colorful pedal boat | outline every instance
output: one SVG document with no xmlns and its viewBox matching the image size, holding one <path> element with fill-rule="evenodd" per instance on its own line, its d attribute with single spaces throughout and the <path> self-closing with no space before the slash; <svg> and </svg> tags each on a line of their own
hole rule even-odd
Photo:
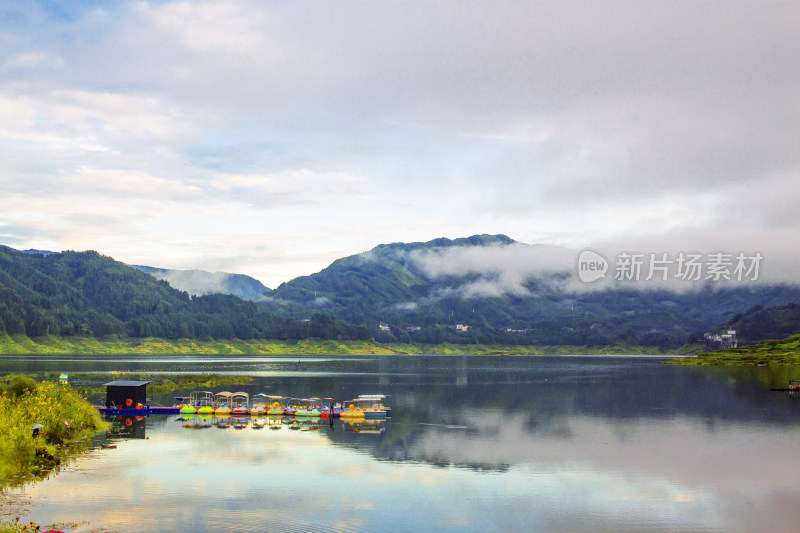
<svg viewBox="0 0 800 533">
<path fill-rule="evenodd" d="M 297 418 L 319 418 L 322 413 L 322 400 L 318 398 L 310 398 L 308 399 L 299 399 L 295 400 L 294 404 L 296 408 L 294 415 Z"/>
<path fill-rule="evenodd" d="M 361 395 L 356 399 L 344 402 L 342 410 L 339 418 L 352 420 L 375 419 L 385 418 L 390 410 L 384 405 L 383 401 L 385 397 L 384 395 Z"/>
<path fill-rule="evenodd" d="M 227 417 L 231 415 L 231 399 L 232 393 L 227 391 L 223 391 L 218 393 L 214 395 L 215 403 L 215 408 L 214 412 L 215 416 L 220 417 Z"/>
<path fill-rule="evenodd" d="M 281 396 L 273 395 L 265 397 L 267 398 L 266 405 L 267 405 L 266 414 L 272 417 L 280 417 L 286 414 L 286 403 L 289 398 L 285 398 Z"/>
</svg>

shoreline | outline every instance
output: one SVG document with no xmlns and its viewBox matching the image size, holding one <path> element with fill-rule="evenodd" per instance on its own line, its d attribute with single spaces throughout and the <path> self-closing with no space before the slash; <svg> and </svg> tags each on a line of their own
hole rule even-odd
<svg viewBox="0 0 800 533">
<path fill-rule="evenodd" d="M 780 365 L 800 365 L 800 335 L 796 335 L 779 340 L 768 340 L 752 345 L 699 354 L 693 357 L 687 357 L 669 362 L 675 364 L 701 366 L 757 366 Z"/>
<path fill-rule="evenodd" d="M 611 346 L 596 348 L 584 346 L 491 345 L 443 344 L 430 345 L 420 344 L 386 344 L 373 341 L 347 341 L 307 339 L 296 341 L 227 339 L 223 340 L 141 338 L 109 339 L 100 339 L 92 337 L 65 337 L 47 336 L 32 338 L 22 335 L 0 334 L 0 355 L 92 355 L 109 354 L 132 355 L 315 355 L 410 355 L 433 354 L 454 355 L 458 354 L 506 356 L 517 355 L 647 355 L 671 357 L 681 355 L 680 350 L 664 352 L 654 347 L 630 346 Z"/>
</svg>

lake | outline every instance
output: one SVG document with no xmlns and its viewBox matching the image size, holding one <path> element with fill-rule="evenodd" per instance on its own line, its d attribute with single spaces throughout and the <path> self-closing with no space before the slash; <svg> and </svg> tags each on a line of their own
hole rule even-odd
<svg viewBox="0 0 800 533">
<path fill-rule="evenodd" d="M 0 373 L 103 372 L 121 371 L 246 374 L 255 380 L 237 390 L 299 397 L 332 396 L 341 401 L 362 394 L 384 393 L 394 413 L 386 422 L 354 427 L 338 420 L 290 426 L 273 421 L 247 421 L 246 428 L 197 417 L 180 421 L 178 415 L 116 420 L 113 430 L 96 438 L 96 447 L 44 481 L 9 491 L 8 497 L 27 510 L 26 521 L 81 523 L 75 531 L 147 531 L 151 533 L 186 531 L 330 531 L 353 532 L 396 531 L 542 532 L 559 531 L 791 531 L 800 523 L 800 402 L 746 377 L 761 370 L 733 371 L 664 365 L 655 357 L 504 357 L 438 356 L 327 356 L 1 357 Z M 152 398 L 154 403 L 172 404 L 172 396 Z"/>
</svg>

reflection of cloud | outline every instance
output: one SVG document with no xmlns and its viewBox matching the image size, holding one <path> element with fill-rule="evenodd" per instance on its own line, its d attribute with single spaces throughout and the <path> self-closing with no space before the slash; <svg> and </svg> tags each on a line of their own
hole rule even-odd
<svg viewBox="0 0 800 533">
<path fill-rule="evenodd" d="M 42 523 L 72 520 L 111 530 L 165 532 L 191 529 L 221 531 L 235 527 L 245 530 L 328 530 L 337 525 L 379 529 L 399 524 L 421 530 L 468 524 L 479 531 L 616 530 L 623 519 L 633 530 L 704 530 L 792 530 L 798 518 L 795 475 L 799 453 L 795 428 L 718 425 L 712 430 L 693 419 L 662 420 L 657 423 L 576 417 L 530 428 L 528 416 L 506 417 L 499 410 L 463 413 L 465 429 L 426 428 L 409 440 L 408 456 L 399 461 L 374 460 L 373 449 L 389 447 L 394 429 L 407 434 L 408 426 L 389 427 L 384 440 L 360 440 L 358 451 L 315 432 L 232 430 L 185 431 L 172 421 L 148 428 L 149 440 L 120 441 L 116 450 L 96 450 L 51 479 L 24 489 L 35 504 L 30 518 Z M 455 464 L 508 464 L 507 470 L 494 473 L 427 464 L 432 455 Z"/>
<path fill-rule="evenodd" d="M 694 419 L 680 418 L 670 422 L 660 420 L 656 422 L 636 421 L 619 426 L 601 419 L 574 416 L 561 420 L 551 420 L 531 430 L 527 416 L 508 417 L 497 411 L 482 411 L 479 416 L 466 412 L 461 422 L 470 428 L 469 432 L 430 427 L 410 448 L 411 457 L 418 460 L 445 461 L 451 464 L 474 465 L 503 465 L 534 464 L 541 470 L 558 469 L 571 462 L 591 463 L 593 470 L 604 472 L 635 472 L 639 475 L 661 477 L 683 486 L 701 486 L 717 482 L 730 486 L 770 485 L 773 489 L 794 491 L 794 473 L 785 469 L 785 464 L 796 464 L 799 445 L 793 440 L 794 428 L 765 427 L 760 431 L 752 427 L 742 428 L 732 425 L 711 429 Z M 776 450 L 774 454 L 761 454 L 756 451 L 767 447 Z M 732 447 L 730 442 L 741 442 L 742 446 Z"/>
</svg>

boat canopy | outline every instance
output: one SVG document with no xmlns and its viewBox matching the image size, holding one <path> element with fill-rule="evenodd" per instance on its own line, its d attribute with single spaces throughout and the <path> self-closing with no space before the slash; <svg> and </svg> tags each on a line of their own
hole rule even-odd
<svg viewBox="0 0 800 533">
<path fill-rule="evenodd" d="M 246 405 L 249 404 L 249 394 L 245 392 L 234 392 L 230 397 L 231 402 L 234 403 L 238 402 Z"/>
<path fill-rule="evenodd" d="M 214 397 L 214 393 L 211 391 L 201 391 L 197 390 L 199 391 L 194 391 L 190 393 L 190 397 L 193 402 L 205 402 L 212 401 Z"/>
<path fill-rule="evenodd" d="M 386 395 L 376 394 L 372 395 L 359 395 L 358 399 L 361 400 L 382 400 L 386 398 Z"/>
<path fill-rule="evenodd" d="M 271 395 L 266 397 L 272 400 L 280 400 L 285 398 L 281 396 L 280 396 Z"/>
</svg>

